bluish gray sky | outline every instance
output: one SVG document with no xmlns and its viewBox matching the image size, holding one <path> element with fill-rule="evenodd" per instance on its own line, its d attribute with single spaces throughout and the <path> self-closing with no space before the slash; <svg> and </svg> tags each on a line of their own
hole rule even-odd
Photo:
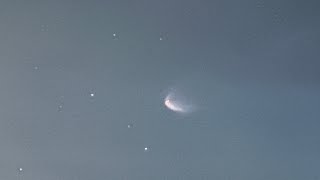
<svg viewBox="0 0 320 180">
<path fill-rule="evenodd" d="M 275 180 L 316 180 L 320 175 L 320 122 L 320 64 L 319 60 L 320 34 L 320 3 L 315 0 L 201 0 L 197 1 L 185 0 L 90 0 L 85 1 L 53 0 L 0 0 L 0 179 L 13 180 L 77 180 L 100 179 L 131 180 Z M 164 97 L 173 90 L 197 107 L 192 113 L 182 114 L 172 112 L 164 106 Z"/>
</svg>

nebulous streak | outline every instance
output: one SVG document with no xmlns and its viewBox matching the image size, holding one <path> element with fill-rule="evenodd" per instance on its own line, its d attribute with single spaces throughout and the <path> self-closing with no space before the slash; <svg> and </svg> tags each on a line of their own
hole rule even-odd
<svg viewBox="0 0 320 180">
<path fill-rule="evenodd" d="M 165 102 L 166 108 L 167 106 L 170 110 L 178 112 L 184 112 L 184 109 L 182 108 L 170 101 L 170 99 L 166 99 Z"/>
</svg>

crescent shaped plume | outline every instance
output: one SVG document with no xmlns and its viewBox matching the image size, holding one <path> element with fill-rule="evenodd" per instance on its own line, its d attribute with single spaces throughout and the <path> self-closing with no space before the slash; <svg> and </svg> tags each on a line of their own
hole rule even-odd
<svg viewBox="0 0 320 180">
<path fill-rule="evenodd" d="M 178 112 L 184 112 L 184 109 L 182 108 L 170 101 L 170 99 L 166 99 L 164 105 L 165 103 L 166 107 L 168 107 L 170 110 Z"/>
</svg>

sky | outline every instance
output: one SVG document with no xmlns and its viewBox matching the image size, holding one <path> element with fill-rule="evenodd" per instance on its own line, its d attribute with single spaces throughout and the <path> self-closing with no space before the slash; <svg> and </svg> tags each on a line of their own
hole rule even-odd
<svg viewBox="0 0 320 180">
<path fill-rule="evenodd" d="M 320 50 L 320 3 L 315 0 L 161 0 L 51 0 L 0 0 L 0 175 L 0 179 L 13 180 L 76 180 L 99 179 L 128 180 L 299 180 L 316 180 L 320 178 L 320 134 L 319 129 L 320 109 Z"/>
</svg>

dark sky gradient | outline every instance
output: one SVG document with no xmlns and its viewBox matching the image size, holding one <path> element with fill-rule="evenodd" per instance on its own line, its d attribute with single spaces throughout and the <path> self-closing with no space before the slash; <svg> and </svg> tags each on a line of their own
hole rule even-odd
<svg viewBox="0 0 320 180">
<path fill-rule="evenodd" d="M 88 0 L 72 0 L 0 0 L 0 180 L 84 180 L 93 179 L 132 180 L 313 180 L 320 178 L 320 60 L 320 3 L 316 0 L 271 0 L 265 1 L 243 0 Z M 162 101 L 173 88 L 196 106 L 196 111 L 186 114 L 177 114 L 165 108 Z"/>
</svg>

